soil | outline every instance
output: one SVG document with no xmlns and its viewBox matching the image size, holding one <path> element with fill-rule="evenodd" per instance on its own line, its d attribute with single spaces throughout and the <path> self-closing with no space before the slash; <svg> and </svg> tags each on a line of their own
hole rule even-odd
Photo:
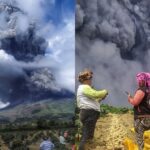
<svg viewBox="0 0 150 150">
<path fill-rule="evenodd" d="M 0 150 L 8 150 L 8 148 L 3 140 L 2 139 L 0 135 Z"/>
<path fill-rule="evenodd" d="M 94 137 L 93 141 L 86 144 L 86 150 L 123 150 L 125 149 L 123 143 L 124 139 L 128 137 L 134 141 L 135 141 L 134 133 L 130 130 L 133 128 L 133 115 L 130 113 L 126 113 L 128 114 L 108 114 L 108 115 L 104 117 L 100 117 L 96 125 Z"/>
</svg>

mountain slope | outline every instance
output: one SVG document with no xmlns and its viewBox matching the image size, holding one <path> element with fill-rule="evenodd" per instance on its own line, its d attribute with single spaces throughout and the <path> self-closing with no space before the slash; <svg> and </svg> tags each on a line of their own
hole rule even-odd
<svg viewBox="0 0 150 150">
<path fill-rule="evenodd" d="M 70 119 L 73 117 L 74 113 L 74 107 L 73 100 L 69 99 L 60 99 L 56 101 L 51 99 L 47 100 L 45 100 L 38 102 L 22 104 L 18 105 L 13 108 L 11 108 L 3 110 L 0 111 L 0 117 L 1 123 L 4 122 L 12 122 L 16 121 L 19 122 L 28 121 L 32 120 L 32 121 L 36 120 L 40 118 L 54 119 Z"/>
</svg>

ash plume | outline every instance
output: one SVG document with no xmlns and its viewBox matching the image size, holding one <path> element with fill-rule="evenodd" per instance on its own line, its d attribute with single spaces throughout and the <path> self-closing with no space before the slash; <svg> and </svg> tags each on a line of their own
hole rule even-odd
<svg viewBox="0 0 150 150">
<path fill-rule="evenodd" d="M 72 58 L 72 53 L 68 52 L 66 55 L 61 51 L 63 51 L 68 39 L 71 41 L 70 45 L 64 50 L 72 49 L 71 42 L 72 44 L 72 34 L 67 30 L 73 30 L 73 25 L 70 20 L 70 18 L 63 23 L 63 27 L 60 23 L 59 28 L 56 25 L 47 14 L 53 8 L 55 4 L 55 0 L 34 0 L 30 1 L 22 0 L 0 0 L 0 70 L 1 68 L 0 77 L 0 109 L 4 108 L 8 106 L 14 106 L 22 103 L 42 100 L 48 98 L 67 97 L 67 93 L 72 96 L 73 95 L 71 87 L 73 82 L 68 86 L 68 83 L 63 82 L 58 80 L 63 70 L 66 74 L 68 68 L 69 69 L 73 67 L 60 69 L 60 65 L 65 62 L 69 54 Z M 55 45 L 60 41 L 53 41 L 53 37 L 55 40 L 55 36 L 62 38 L 63 40 L 61 44 L 62 50 L 59 46 L 55 47 Z M 61 56 L 65 55 L 66 57 L 65 59 Z M 72 76 L 73 72 L 69 77 L 69 80 Z M 57 53 L 57 57 L 55 57 L 55 53 Z M 60 37 L 60 31 L 62 34 Z M 56 79 L 56 74 L 57 76 L 58 79 Z M 61 18 L 62 20 L 65 18 Z"/>
<path fill-rule="evenodd" d="M 150 12 L 149 10 L 150 2 L 146 0 L 141 1 L 137 0 L 121 0 L 123 1 L 115 0 L 83 0 L 77 1 L 76 8 L 76 74 L 84 68 L 91 68 L 94 72 L 94 85 L 98 88 L 104 88 L 108 89 L 110 94 L 105 102 L 113 105 L 119 105 L 126 106 L 128 105 L 127 98 L 124 92 L 126 90 L 132 93 L 132 95 L 135 90 L 137 85 L 136 84 L 135 76 L 137 72 L 144 71 L 149 71 L 150 59 L 149 61 L 150 52 L 149 48 L 150 40 L 149 14 Z"/>
</svg>

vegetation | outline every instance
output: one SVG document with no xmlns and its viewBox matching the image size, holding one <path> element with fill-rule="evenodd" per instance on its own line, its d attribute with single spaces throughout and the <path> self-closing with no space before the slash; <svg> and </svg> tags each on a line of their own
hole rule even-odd
<svg viewBox="0 0 150 150">
<path fill-rule="evenodd" d="M 71 120 L 71 119 L 74 115 L 74 104 L 72 99 L 67 99 L 55 100 L 47 99 L 49 100 L 44 100 L 33 103 L 27 103 L 21 104 L 11 108 L 0 111 L 0 120 L 1 124 L 9 123 L 10 122 L 15 123 L 30 122 L 28 121 L 33 122 L 33 121 L 41 118 L 49 120 Z"/>
<path fill-rule="evenodd" d="M 25 130 L 23 131 L 25 131 L 46 129 L 50 129 L 67 128 L 74 128 L 75 124 L 74 126 L 74 117 L 71 118 L 73 119 L 66 120 L 46 119 L 42 118 L 32 121 L 25 121 L 19 122 L 0 124 L 0 132 L 19 131 Z"/>
<path fill-rule="evenodd" d="M 45 101 L 35 103 L 31 105 L 32 104 L 27 104 L 18 106 L 14 108 L 6 110 L 0 112 L 0 149 L 4 149 L 4 150 L 8 149 L 15 150 L 28 150 L 39 149 L 39 146 L 42 140 L 43 135 L 47 135 L 52 138 L 51 139 L 55 146 L 55 149 L 60 150 L 66 150 L 71 149 L 71 145 L 74 144 L 74 137 L 75 133 L 74 129 L 75 125 L 74 124 L 75 120 L 74 113 L 74 106 L 72 100 L 68 100 L 56 101 L 45 100 Z M 68 144 L 64 145 L 60 144 L 59 139 L 59 130 L 63 133 L 66 129 L 69 133 L 69 137 L 66 140 Z"/>
<path fill-rule="evenodd" d="M 132 108 L 122 107 L 117 107 L 106 104 L 102 104 L 101 107 L 101 114 L 100 112 L 101 116 L 101 117 L 107 115 L 109 113 L 118 114 L 122 114 L 129 113 L 127 112 L 133 113 L 133 109 Z M 75 110 L 75 125 L 76 127 L 80 127 L 81 125 L 79 118 L 79 110 L 77 107 Z"/>
<path fill-rule="evenodd" d="M 75 133 L 74 128 L 74 117 L 67 119 L 61 118 L 61 117 L 58 119 L 55 118 L 51 119 L 46 118 L 48 117 L 42 118 L 42 117 L 34 120 L 32 120 L 22 119 L 12 123 L 11 122 L 7 123 L 0 124 L 0 149 L 6 149 L 4 148 L 1 146 L 4 145 L 5 145 L 7 150 L 8 149 L 15 150 L 26 150 L 39 149 L 39 146 L 42 140 L 43 135 L 45 135 L 45 132 L 50 138 L 51 136 L 52 141 L 54 144 L 56 149 L 59 150 L 69 150 L 71 146 L 74 142 L 74 137 Z M 59 143 L 59 133 L 58 128 L 62 132 L 66 130 L 69 131 L 69 135 L 70 135 L 68 139 L 66 139 L 68 144 L 67 146 Z M 61 114 L 64 116 L 67 114 Z"/>
<path fill-rule="evenodd" d="M 75 133 L 74 128 L 70 128 L 68 129 L 67 130 L 69 134 L 68 138 L 66 139 L 67 145 L 63 145 L 59 143 L 59 133 L 60 131 L 63 132 L 67 129 L 66 128 L 60 128 L 62 129 L 52 130 L 44 130 L 30 131 L 26 131 L 8 132 L 1 132 L 0 135 L 1 138 L 0 143 L 5 145 L 12 150 L 32 150 L 32 147 L 34 147 L 34 149 L 39 149 L 40 144 L 42 141 L 43 134 L 44 135 L 46 135 L 51 138 L 51 140 L 54 144 L 55 145 L 55 149 L 60 150 L 67 150 L 71 149 L 71 147 L 74 142 L 74 137 Z"/>
<path fill-rule="evenodd" d="M 110 113 L 118 114 L 122 114 L 130 112 L 133 113 L 133 110 L 131 108 L 123 107 L 117 107 L 106 104 L 102 104 L 101 107 L 101 114 L 104 115 Z"/>
</svg>

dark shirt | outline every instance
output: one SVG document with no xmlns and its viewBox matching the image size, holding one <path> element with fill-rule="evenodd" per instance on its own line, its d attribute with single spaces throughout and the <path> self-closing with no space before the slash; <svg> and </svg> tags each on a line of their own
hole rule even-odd
<svg viewBox="0 0 150 150">
<path fill-rule="evenodd" d="M 145 115 L 150 115 L 150 93 L 146 91 L 148 90 L 144 87 L 141 88 L 137 89 L 140 90 L 142 90 L 145 94 L 144 98 L 143 99 L 139 105 L 134 107 L 134 115 L 135 117 L 139 117 L 144 115 L 147 116 Z"/>
</svg>

